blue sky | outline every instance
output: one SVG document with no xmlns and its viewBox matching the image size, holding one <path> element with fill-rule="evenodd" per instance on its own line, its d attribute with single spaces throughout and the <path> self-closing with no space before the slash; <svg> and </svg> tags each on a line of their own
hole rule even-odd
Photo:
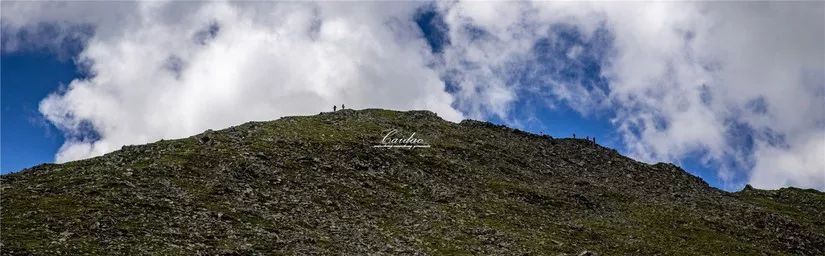
<svg viewBox="0 0 825 256">
<path fill-rule="evenodd" d="M 370 3 L 347 5 L 340 3 L 244 4 L 222 3 L 162 3 L 136 14 L 140 2 L 84 2 L 67 4 L 3 2 L 2 89 L 2 173 L 12 172 L 41 163 L 81 159 L 109 152 L 125 145 L 186 136 L 253 120 L 271 120 L 286 115 L 314 114 L 340 102 L 356 108 L 429 109 L 449 120 L 482 119 L 556 137 L 595 136 L 599 143 L 646 162 L 674 162 L 718 188 L 736 191 L 747 183 L 764 188 L 791 186 L 824 188 L 825 179 L 825 62 L 815 56 L 824 52 L 825 34 L 804 31 L 824 31 L 820 3 L 761 4 L 711 3 L 616 4 L 496 3 Z M 181 20 L 180 13 L 192 14 Z"/>
<path fill-rule="evenodd" d="M 62 133 L 52 124 L 46 121 L 37 110 L 39 102 L 51 93 L 59 90 L 78 77 L 83 79 L 84 75 L 71 59 L 62 59 L 52 52 L 47 50 L 0 54 L 2 81 L 2 144 L 2 173 L 14 172 L 43 163 L 52 163 L 55 155 L 64 141 Z M 611 148 L 622 149 L 622 144 L 615 133 L 614 129 L 604 116 L 598 117 L 584 117 L 573 110 L 563 106 L 553 110 L 544 109 L 523 101 L 518 108 L 539 108 L 527 113 L 534 113 L 522 128 L 535 133 L 549 134 L 558 137 L 571 137 L 575 132 L 579 136 L 595 136 L 600 144 Z M 714 186 L 721 187 L 721 182 L 712 170 L 707 169 L 694 159 L 689 159 L 680 164 L 690 172 L 701 177 Z M 488 120 L 500 124 L 506 124 L 500 120 Z M 422 30 L 434 33 L 425 26 Z M 437 44 L 434 48 L 441 47 Z"/>
<path fill-rule="evenodd" d="M 2 155 L 2 173 L 21 170 L 38 164 L 53 162 L 55 153 L 63 142 L 63 135 L 50 123 L 45 120 L 38 110 L 38 103 L 52 92 L 67 84 L 80 75 L 72 60 L 61 60 L 54 54 L 47 52 L 24 52 L 22 53 L 4 53 L 0 56 L 2 80 L 2 139 L 1 149 Z"/>
</svg>

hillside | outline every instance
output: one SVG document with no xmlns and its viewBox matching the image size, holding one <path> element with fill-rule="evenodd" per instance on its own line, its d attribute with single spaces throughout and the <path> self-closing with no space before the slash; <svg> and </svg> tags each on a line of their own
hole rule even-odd
<svg viewBox="0 0 825 256">
<path fill-rule="evenodd" d="M 448 122 L 427 111 L 349 110 L 263 122 L 252 122 L 218 131 L 210 131 L 187 138 L 126 147 L 100 157 L 61 164 L 45 164 L 1 177 L 0 251 L 3 255 L 174 254 L 375 254 L 614 255 L 825 255 L 825 192 L 788 188 L 770 192 L 748 188 L 736 194 L 720 191 L 672 164 L 648 165 L 623 156 L 613 150 L 582 139 L 553 139 L 479 121 Z M 393 128 L 405 139 L 414 131 L 421 149 L 374 147 Z"/>
</svg>

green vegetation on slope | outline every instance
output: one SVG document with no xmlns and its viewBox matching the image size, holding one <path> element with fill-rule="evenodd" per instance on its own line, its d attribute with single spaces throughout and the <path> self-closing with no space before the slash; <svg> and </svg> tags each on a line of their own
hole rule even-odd
<svg viewBox="0 0 825 256">
<path fill-rule="evenodd" d="M 577 255 L 585 250 L 606 255 L 754 255 L 825 255 L 824 194 L 813 190 L 785 189 L 775 191 L 747 190 L 731 194 L 713 188 L 671 164 L 647 165 L 622 156 L 614 151 L 584 140 L 550 138 L 478 121 L 447 122 L 426 111 L 402 112 L 372 109 L 359 111 L 349 110 L 304 117 L 289 117 L 269 122 L 254 122 L 186 138 L 124 148 L 100 157 L 58 165 L 49 164 L 2 176 L 0 204 L 0 253 L 5 255 L 158 254 L 279 254 L 339 253 L 350 254 L 494 254 Z M 390 128 L 407 135 L 413 132 L 433 147 L 413 149 L 373 148 Z"/>
</svg>

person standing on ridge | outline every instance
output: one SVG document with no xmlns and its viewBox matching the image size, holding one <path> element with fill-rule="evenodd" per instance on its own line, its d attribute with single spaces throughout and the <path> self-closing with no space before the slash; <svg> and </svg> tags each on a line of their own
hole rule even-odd
<svg viewBox="0 0 825 256">
<path fill-rule="evenodd" d="M 341 108 L 342 110 L 345 109 L 345 105 L 343 103 Z"/>
<path fill-rule="evenodd" d="M 333 108 L 333 112 L 337 111 L 337 105 L 334 105 Z"/>
</svg>

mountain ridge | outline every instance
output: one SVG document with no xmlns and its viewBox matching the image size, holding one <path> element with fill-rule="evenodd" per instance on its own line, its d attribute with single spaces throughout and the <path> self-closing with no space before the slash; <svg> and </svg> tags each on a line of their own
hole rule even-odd
<svg viewBox="0 0 825 256">
<path fill-rule="evenodd" d="M 608 254 L 786 254 L 815 255 L 825 253 L 825 193 L 791 188 L 770 191 L 751 189 L 731 193 L 719 190 L 674 165 L 662 163 L 648 165 L 621 155 L 616 151 L 582 139 L 559 139 L 480 121 L 447 122 L 430 111 L 344 110 L 311 116 L 293 116 L 265 122 L 251 122 L 217 131 L 209 131 L 186 138 L 132 146 L 95 158 L 61 164 L 46 164 L 2 176 L 2 229 L 0 254 L 71 254 L 254 254 L 263 253 L 504 254 L 593 253 Z M 374 148 L 391 128 L 407 136 L 414 133 L 432 148 Z"/>
</svg>

